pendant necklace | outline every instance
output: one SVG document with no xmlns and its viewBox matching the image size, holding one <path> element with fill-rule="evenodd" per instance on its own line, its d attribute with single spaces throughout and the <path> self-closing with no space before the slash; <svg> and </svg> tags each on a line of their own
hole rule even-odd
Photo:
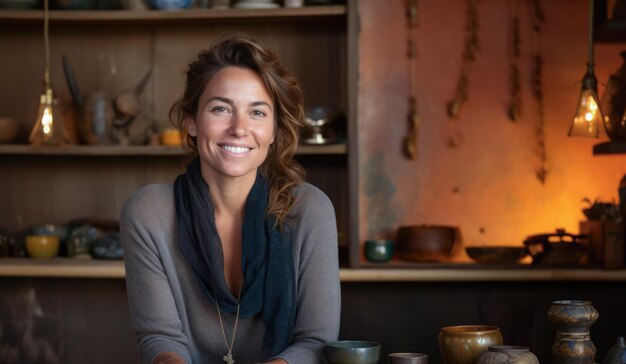
<svg viewBox="0 0 626 364">
<path fill-rule="evenodd" d="M 238 295 L 237 302 L 237 308 L 236 317 L 231 341 L 229 346 L 225 333 L 225 331 L 220 311 L 219 303 L 215 294 L 215 299 L 217 310 L 218 315 L 223 336 L 226 348 L 227 348 L 228 352 L 223 358 L 224 362 L 227 364 L 234 364 L 235 362 L 233 358 L 232 352 L 234 345 L 239 316 L 240 302 L 241 295 L 243 284 L 243 278 L 241 283 Z"/>
</svg>

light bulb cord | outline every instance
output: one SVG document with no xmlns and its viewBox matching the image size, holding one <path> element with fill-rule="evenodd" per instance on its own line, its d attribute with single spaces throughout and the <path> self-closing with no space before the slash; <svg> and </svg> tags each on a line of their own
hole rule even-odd
<svg viewBox="0 0 626 364">
<path fill-rule="evenodd" d="M 49 0 L 44 0 L 44 32 L 45 54 L 45 69 L 44 80 L 45 90 L 50 89 L 51 85 L 50 74 L 50 56 L 49 33 Z"/>
<path fill-rule="evenodd" d="M 593 6 L 594 0 L 589 0 L 589 63 L 589 67 L 593 69 L 593 21 L 594 11 Z"/>
</svg>

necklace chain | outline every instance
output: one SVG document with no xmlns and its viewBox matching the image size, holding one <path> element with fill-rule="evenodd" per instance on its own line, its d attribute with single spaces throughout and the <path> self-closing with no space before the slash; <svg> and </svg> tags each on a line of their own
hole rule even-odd
<svg viewBox="0 0 626 364">
<path fill-rule="evenodd" d="M 242 282 L 240 286 L 238 295 L 237 300 L 237 306 L 236 317 L 231 340 L 230 345 L 229 345 L 227 340 L 223 323 L 220 311 L 219 303 L 215 294 L 215 299 L 219 321 L 220 321 L 220 325 L 226 347 L 228 351 L 226 355 L 222 359 L 228 364 L 233 364 L 235 363 L 232 356 L 232 351 L 234 347 L 234 341 L 236 336 L 236 332 L 238 324 L 240 305 L 240 301 L 243 284 L 243 277 Z"/>
</svg>

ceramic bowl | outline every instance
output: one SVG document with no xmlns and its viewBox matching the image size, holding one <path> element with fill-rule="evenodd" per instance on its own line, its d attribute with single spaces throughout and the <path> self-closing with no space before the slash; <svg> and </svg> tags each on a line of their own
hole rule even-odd
<svg viewBox="0 0 626 364">
<path fill-rule="evenodd" d="M 339 341 L 325 345 L 325 353 L 326 357 L 330 364 L 377 364 L 380 358 L 381 348 L 380 344 L 374 342 L 364 341 Z"/>
<path fill-rule="evenodd" d="M 443 262 L 450 261 L 453 256 L 458 252 L 458 247 L 462 246 L 460 229 L 452 226 L 420 225 L 422 226 L 402 226 L 398 229 L 395 241 L 397 253 L 400 259 L 415 262 Z"/>
<path fill-rule="evenodd" d="M 476 262 L 482 264 L 517 264 L 527 255 L 527 251 L 525 247 L 501 246 L 490 246 L 488 247 L 468 247 L 465 249 L 469 257 Z"/>
<path fill-rule="evenodd" d="M 392 258 L 394 251 L 394 244 L 392 240 L 386 240 L 383 239 L 379 240 L 367 240 L 364 247 L 365 251 L 365 256 L 368 261 L 376 263 L 381 263 L 388 262 Z"/>
<path fill-rule="evenodd" d="M 26 246 L 26 250 L 32 258 L 41 259 L 49 259 L 55 257 L 58 253 L 60 242 L 58 236 L 40 235 L 30 235 L 25 238 Z"/>
<path fill-rule="evenodd" d="M 161 10 L 172 10 L 185 9 L 191 7 L 193 3 L 193 0 L 149 0 L 149 2 L 153 8 Z"/>
<path fill-rule="evenodd" d="M 445 364 L 475 364 L 479 357 L 491 346 L 502 345 L 503 339 L 499 328 L 494 326 L 482 325 L 461 325 L 459 326 L 451 326 L 442 328 L 439 334 L 438 339 L 441 355 Z"/>
<path fill-rule="evenodd" d="M 428 355 L 421 353 L 390 353 L 389 356 L 389 364 L 428 364 Z"/>
<path fill-rule="evenodd" d="M 30 228 L 30 235 L 38 235 L 57 236 L 61 242 L 65 241 L 68 237 L 68 227 L 59 225 L 51 224 L 45 224 L 41 225 L 37 225 Z"/>
</svg>

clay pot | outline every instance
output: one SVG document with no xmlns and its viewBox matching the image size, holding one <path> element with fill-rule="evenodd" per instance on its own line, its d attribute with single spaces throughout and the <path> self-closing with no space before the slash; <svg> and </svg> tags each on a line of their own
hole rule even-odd
<svg viewBox="0 0 626 364">
<path fill-rule="evenodd" d="M 529 351 L 529 348 L 520 346 L 508 346 L 492 346 L 488 348 L 488 351 L 483 353 L 478 359 L 477 364 L 505 364 L 509 363 L 522 364 L 539 364 L 537 357 Z"/>
<path fill-rule="evenodd" d="M 441 355 L 445 364 L 475 364 L 479 357 L 491 346 L 495 346 L 502 345 L 503 339 L 499 328 L 494 326 L 480 325 L 462 325 L 460 326 L 452 326 L 442 328 L 438 338 Z"/>
<path fill-rule="evenodd" d="M 458 227 L 442 226 L 431 226 L 423 225 L 421 226 L 401 226 L 398 230 L 395 241 L 399 258 L 403 260 L 415 262 L 442 262 L 449 261 L 458 251 L 462 244 L 460 231 Z"/>
</svg>

